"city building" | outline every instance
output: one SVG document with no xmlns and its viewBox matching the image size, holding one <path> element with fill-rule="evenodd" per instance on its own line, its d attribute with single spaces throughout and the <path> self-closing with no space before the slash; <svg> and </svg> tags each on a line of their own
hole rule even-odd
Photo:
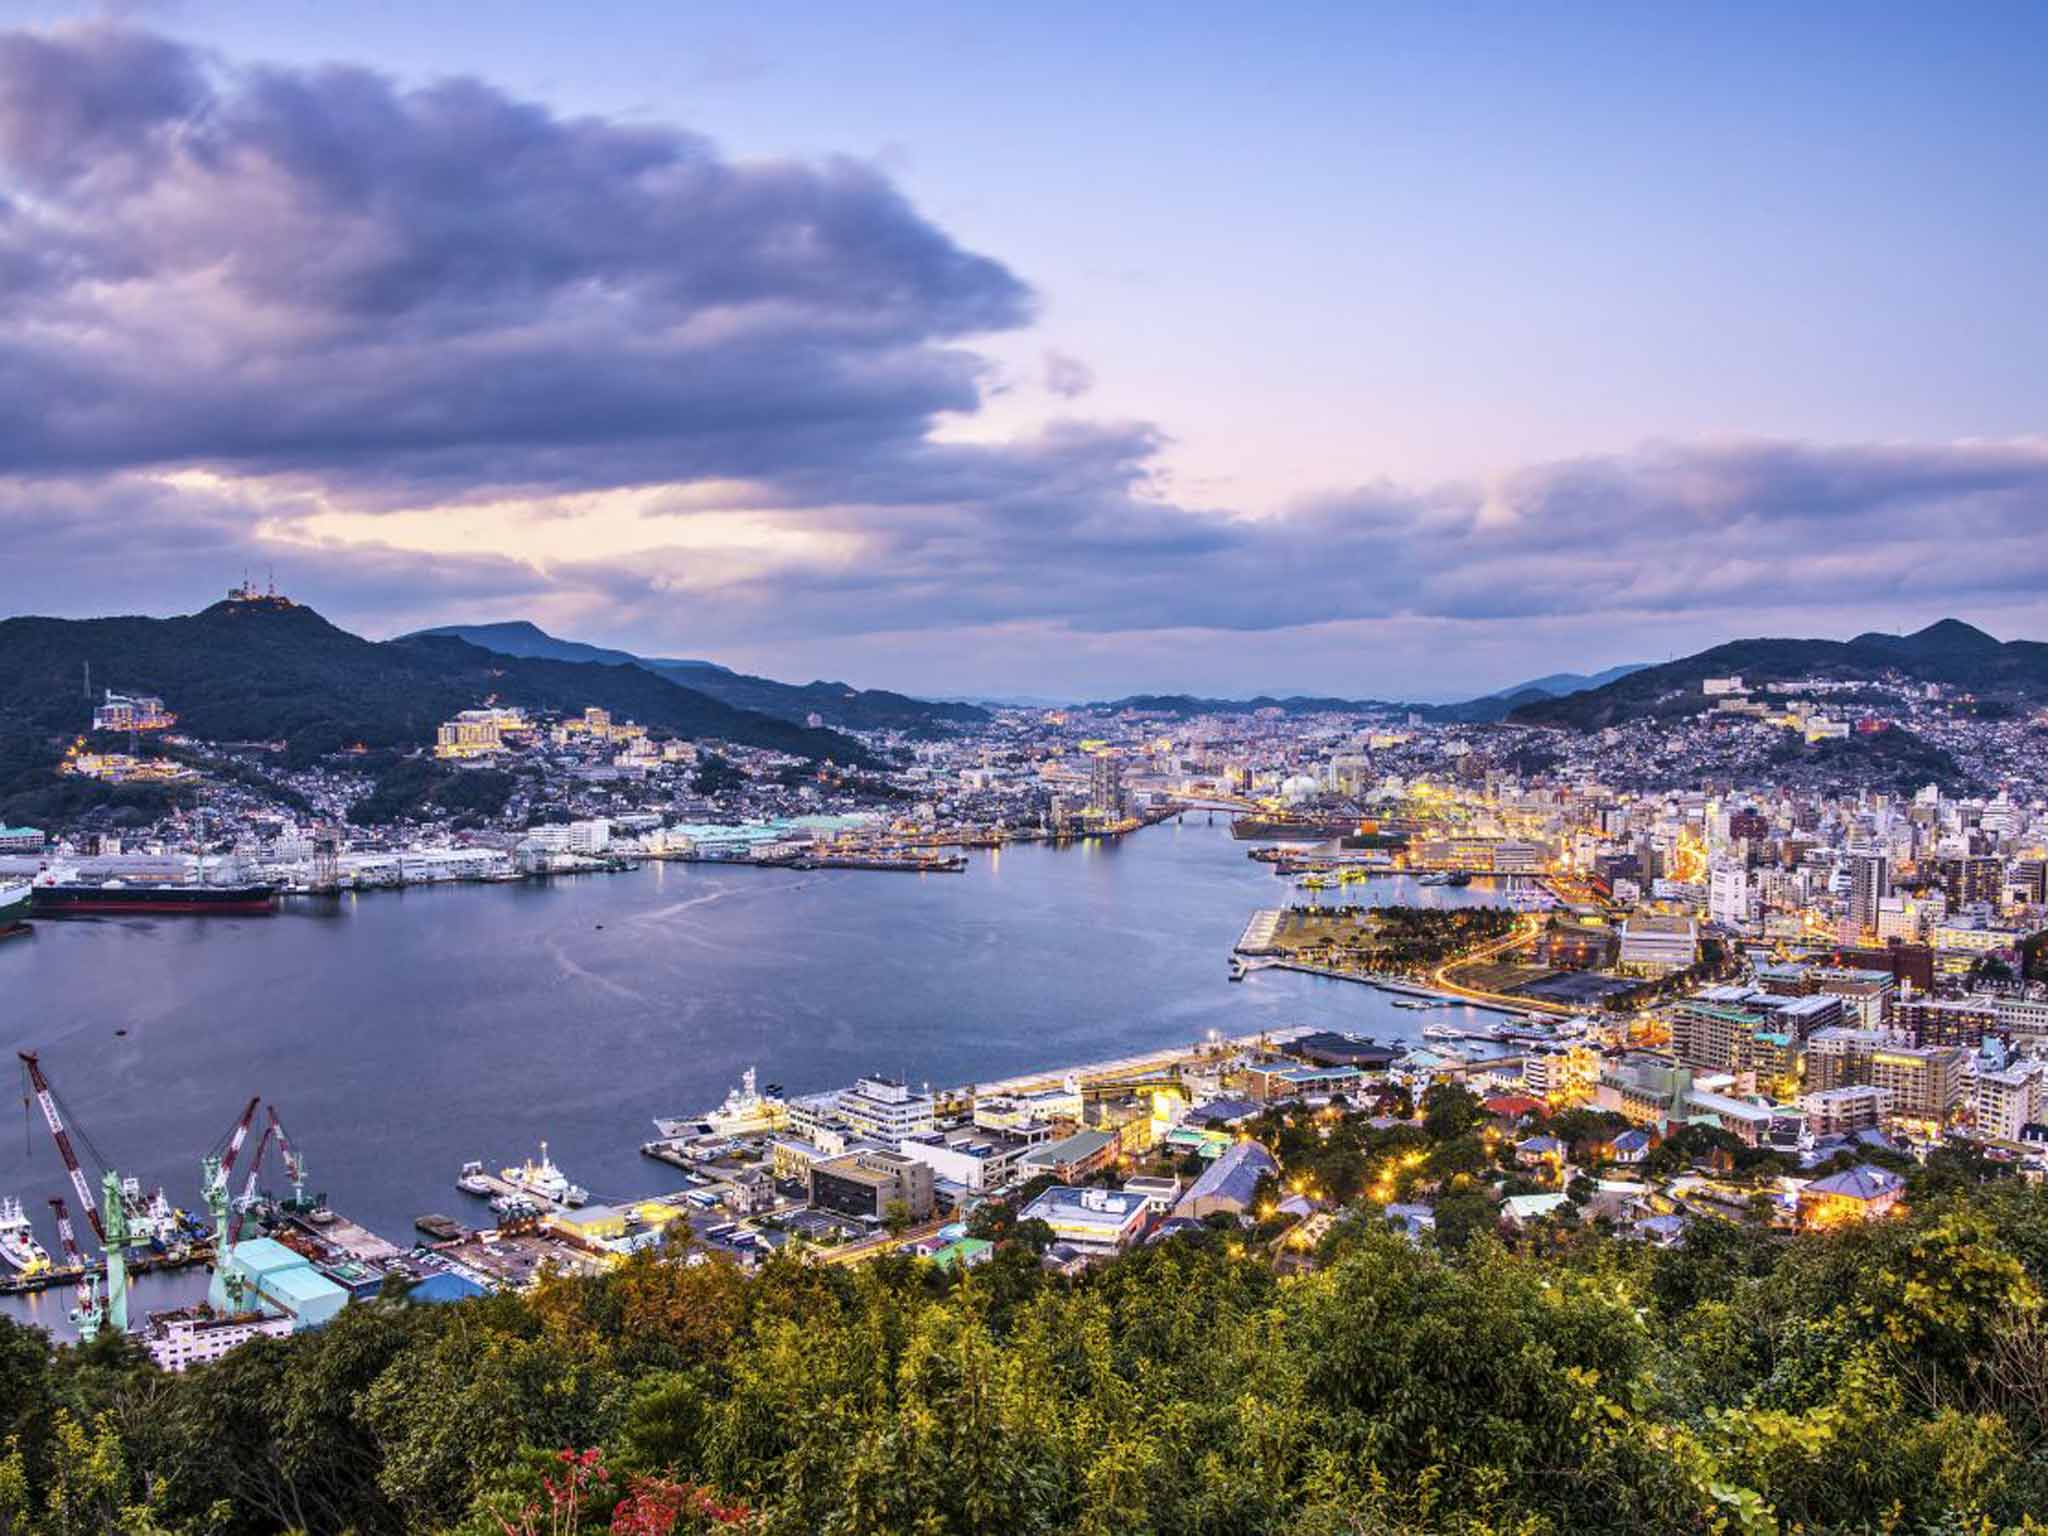
<svg viewBox="0 0 2048 1536">
<path fill-rule="evenodd" d="M 1986 1138 L 2018 1142 L 2026 1125 L 2042 1123 L 2048 1116 L 2048 1061 L 2029 1060 L 2000 1071 L 1979 1071 L 1974 1084 L 1973 1122 L 1978 1135 Z"/>
<path fill-rule="evenodd" d="M 1108 1258 L 1124 1251 L 1142 1235 L 1152 1218 L 1152 1206 L 1146 1192 L 1056 1185 L 1045 1190 L 1019 1213 L 1020 1221 L 1044 1221 L 1052 1231 L 1056 1242 L 1067 1244 L 1088 1258 Z"/>
<path fill-rule="evenodd" d="M 1250 1212 L 1259 1179 L 1267 1175 L 1278 1176 L 1278 1164 L 1262 1144 L 1250 1139 L 1235 1142 L 1189 1186 L 1173 1211 L 1176 1217 L 1199 1219 L 1219 1213 L 1241 1216 Z"/>
<path fill-rule="evenodd" d="M 1696 920 L 1689 916 L 1639 912 L 1630 913 L 1622 924 L 1619 968 L 1632 974 L 1657 976 L 1687 969 L 1698 960 L 1698 928 Z"/>
<path fill-rule="evenodd" d="M 1049 1173 L 1064 1184 L 1076 1184 L 1113 1165 L 1119 1150 L 1118 1137 L 1112 1132 L 1101 1130 L 1082 1130 L 1055 1141 L 1048 1141 L 1025 1151 L 1018 1160 L 1019 1177 L 1027 1180 Z"/>
<path fill-rule="evenodd" d="M 1364 1073 L 1356 1066 L 1313 1066 L 1278 1059 L 1247 1064 L 1239 1073 L 1243 1092 L 1261 1103 L 1356 1093 L 1364 1083 Z"/>
<path fill-rule="evenodd" d="M 1852 856 L 1849 862 L 1850 886 L 1848 915 L 1851 923 L 1859 933 L 1874 933 L 1877 927 L 1880 901 L 1891 893 L 1889 860 L 1881 854 L 1861 853 Z"/>
<path fill-rule="evenodd" d="M 0 854 L 22 854 L 37 855 L 43 852 L 46 840 L 44 832 L 36 827 L 0 825 Z"/>
<path fill-rule="evenodd" d="M 1904 1196 L 1904 1179 L 1889 1170 L 1866 1163 L 1809 1183 L 1798 1194 L 1799 1221 L 1804 1228 L 1821 1229 L 1879 1219 L 1890 1214 Z"/>
<path fill-rule="evenodd" d="M 1099 752 L 1090 761 L 1090 788 L 1088 812 L 1106 822 L 1117 823 L 1128 819 L 1128 805 L 1121 760 L 1107 752 Z"/>
<path fill-rule="evenodd" d="M 157 1368 L 177 1373 L 196 1365 L 220 1359 L 243 1343 L 257 1337 L 285 1337 L 295 1330 L 293 1317 L 268 1309 L 223 1314 L 203 1305 L 149 1313 L 142 1336 L 145 1347 Z"/>
<path fill-rule="evenodd" d="M 166 710 L 162 698 L 145 695 L 124 695 L 108 690 L 102 703 L 94 707 L 93 730 L 98 731 L 155 731 L 168 729 L 176 723 L 176 715 Z"/>
<path fill-rule="evenodd" d="M 935 1102 L 931 1094 L 914 1091 L 904 1083 L 890 1078 L 872 1075 L 863 1077 L 851 1088 L 839 1091 L 835 1103 L 837 1115 L 857 1133 L 893 1149 L 906 1139 L 931 1132 L 935 1125 Z"/>
<path fill-rule="evenodd" d="M 1854 1085 L 1807 1093 L 1799 1100 L 1807 1131 L 1816 1138 L 1852 1136 L 1864 1131 L 1881 1129 L 1889 1113 L 1889 1096 L 1887 1091 L 1871 1085 Z"/>
<path fill-rule="evenodd" d="M 315 1270 L 308 1258 L 270 1238 L 255 1238 L 233 1245 L 228 1263 L 253 1297 L 302 1326 L 316 1326 L 332 1319 L 348 1301 L 348 1292 Z"/>
<path fill-rule="evenodd" d="M 814 1207 L 865 1220 L 884 1220 L 899 1203 L 913 1220 L 929 1219 L 935 1208 L 935 1187 L 932 1166 L 893 1151 L 870 1149 L 815 1163 L 808 1169 L 810 1202 Z"/>
</svg>

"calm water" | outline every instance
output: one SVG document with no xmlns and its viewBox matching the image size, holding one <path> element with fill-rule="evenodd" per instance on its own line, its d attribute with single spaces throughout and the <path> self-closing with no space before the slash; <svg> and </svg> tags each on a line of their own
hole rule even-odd
<svg viewBox="0 0 2048 1536">
<path fill-rule="evenodd" d="M 869 1070 L 947 1086 L 1288 1024 L 1317 1024 L 1394 1040 L 1445 1014 L 1398 1010 L 1371 988 L 1280 973 L 1229 984 L 1225 957 L 1253 908 L 1282 904 L 1292 891 L 1217 825 L 1192 817 L 1114 843 L 976 853 L 966 874 L 805 873 L 679 864 L 530 884 L 423 888 L 288 906 L 274 918 L 51 921 L 0 947 L 0 1047 L 35 1049 L 78 1124 L 113 1164 L 196 1208 L 200 1157 L 223 1137 L 251 1093 L 274 1103 L 334 1208 L 403 1244 L 416 1214 L 434 1209 L 474 1221 L 485 1212 L 450 1185 L 463 1160 L 517 1161 L 546 1136 L 555 1159 L 600 1201 L 676 1188 L 673 1172 L 637 1154 L 655 1116 L 710 1108 L 749 1064 L 793 1093 L 838 1087 Z M 26 1113 L 0 1136 L 0 1195 L 18 1194 L 55 1250 L 45 1198 L 69 1191 L 45 1129 Z M 1416 890 L 1405 878 L 1350 888 L 1378 901 L 1486 902 L 1485 888 Z M 33 1312 L 45 1324 L 64 1309 L 53 1292 Z M 177 1287 L 163 1280 L 144 1303 L 164 1306 Z"/>
</svg>

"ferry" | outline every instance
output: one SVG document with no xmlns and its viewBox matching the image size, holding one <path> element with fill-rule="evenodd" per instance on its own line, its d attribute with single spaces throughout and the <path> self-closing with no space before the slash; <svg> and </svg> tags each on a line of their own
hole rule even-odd
<svg viewBox="0 0 2048 1536">
<path fill-rule="evenodd" d="M 1471 876 L 1467 873 L 1460 871 L 1424 875 L 1417 884 L 1424 887 L 1465 887 L 1471 883 Z"/>
<path fill-rule="evenodd" d="M 584 1205 L 589 1199 L 588 1191 L 570 1181 L 549 1159 L 547 1143 L 543 1140 L 540 1144 L 540 1159 L 537 1164 L 530 1160 L 516 1167 L 507 1167 L 501 1170 L 501 1179 L 518 1189 L 552 1203 L 572 1207 Z"/>
<path fill-rule="evenodd" d="M 10 1196 L 0 1203 L 0 1259 L 25 1275 L 39 1274 L 51 1268 L 49 1253 L 39 1244 L 18 1199 Z"/>
</svg>

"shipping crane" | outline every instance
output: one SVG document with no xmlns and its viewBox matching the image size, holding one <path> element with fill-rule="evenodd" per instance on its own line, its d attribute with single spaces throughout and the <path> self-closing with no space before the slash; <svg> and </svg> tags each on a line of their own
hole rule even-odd
<svg viewBox="0 0 2048 1536">
<path fill-rule="evenodd" d="M 277 1126 L 275 1114 L 271 1111 L 266 1125 L 251 1159 L 242 1194 L 235 1203 L 230 1217 L 227 1238 L 230 1248 L 237 1242 L 248 1211 L 258 1200 L 258 1184 L 266 1151 L 272 1140 Z"/>
<path fill-rule="evenodd" d="M 48 1203 L 52 1209 L 67 1267 L 83 1271 L 85 1267 L 85 1260 L 79 1248 L 66 1202 L 62 1196 L 49 1197 Z"/>
<path fill-rule="evenodd" d="M 54 1093 L 40 1067 L 37 1052 L 17 1052 L 72 1184 L 97 1238 L 105 1245 L 106 1231 L 97 1210 L 96 1200 L 74 1150 L 58 1109 Z"/>
<path fill-rule="evenodd" d="M 275 1131 L 279 1153 L 292 1186 L 291 1208 L 303 1211 L 306 1207 L 305 1184 L 305 1158 L 290 1142 L 284 1127 L 271 1106 L 266 1111 L 269 1118 L 269 1127 Z"/>
<path fill-rule="evenodd" d="M 209 1154 L 202 1161 L 202 1192 L 212 1218 L 215 1242 L 213 1277 L 209 1289 L 209 1301 L 219 1310 L 232 1314 L 241 1310 L 240 1276 L 231 1263 L 232 1249 L 240 1223 L 231 1223 L 230 1179 L 238 1153 L 245 1141 L 261 1097 L 252 1095 L 219 1156 Z"/>
<path fill-rule="evenodd" d="M 82 1203 L 106 1258 L 106 1288 L 104 1301 L 89 1277 L 84 1303 L 71 1315 L 82 1339 L 91 1340 L 104 1324 L 125 1335 L 128 1321 L 128 1292 L 125 1247 L 130 1237 L 128 1212 L 120 1175 L 105 1164 L 87 1137 L 87 1146 L 102 1169 L 100 1201 L 96 1202 L 89 1182 L 80 1165 L 53 1090 L 41 1069 L 36 1052 L 17 1052 L 73 1187 Z"/>
</svg>

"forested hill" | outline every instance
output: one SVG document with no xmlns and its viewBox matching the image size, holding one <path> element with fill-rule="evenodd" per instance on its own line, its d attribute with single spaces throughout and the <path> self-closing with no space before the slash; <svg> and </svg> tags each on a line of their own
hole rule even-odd
<svg viewBox="0 0 2048 1536">
<path fill-rule="evenodd" d="M 1279 1278 L 1264 1242 L 1229 1223 L 1140 1251 L 1074 1283 L 1044 1274 L 1027 1222 L 966 1276 L 894 1256 L 856 1270 L 777 1258 L 755 1279 L 718 1260 L 685 1266 L 642 1253 L 602 1279 L 545 1277 L 531 1294 L 438 1305 L 359 1300 L 318 1331 L 247 1343 L 222 1362 L 165 1377 L 110 1331 L 89 1348 L 50 1351 L 43 1336 L 0 1318 L 0 1532 L 167 1536 L 501 1536 L 511 1533 L 919 1533 L 923 1536 L 1212 1533 L 1216 1536 L 1663 1536 L 1667 1533 L 2038 1536 L 2048 1500 L 2048 1352 L 2041 1313 L 2048 1270 L 2048 1198 L 2019 1180 L 1939 1194 L 1919 1175 L 1904 1219 L 1790 1239 L 1701 1218 L 1672 1250 L 1612 1238 L 1562 1212 L 1505 1249 L 1443 1196 L 1435 1232 L 1412 1243 L 1368 1215 L 1339 1222 L 1309 1275 Z M 1432 1167 L 1479 1166 L 1490 1154 L 1470 1135 L 1431 1151 Z"/>
<path fill-rule="evenodd" d="M 226 600 L 194 615 L 165 619 L 125 617 L 84 620 L 18 618 L 0 621 L 0 729 L 59 742 L 88 725 L 85 666 L 94 689 L 160 694 L 190 733 L 211 740 L 286 740 L 300 761 L 359 741 L 371 747 L 414 747 L 432 742 L 437 723 L 494 695 L 500 703 L 544 711 L 577 711 L 592 706 L 691 738 L 712 738 L 814 758 L 860 763 L 868 756 L 853 739 L 729 705 L 641 667 L 507 657 L 449 638 L 418 638 L 378 643 L 347 633 L 307 607 Z"/>
<path fill-rule="evenodd" d="M 635 665 L 738 708 L 752 710 L 801 724 L 814 714 L 829 725 L 860 730 L 912 730 L 940 728 L 985 722 L 989 712 L 971 704 L 923 700 L 887 690 L 855 688 L 843 682 L 818 680 L 799 685 L 741 673 L 706 660 L 647 657 L 558 638 L 525 621 L 477 625 L 454 625 L 421 631 L 413 637 L 452 636 L 497 653 L 516 656 Z"/>
<path fill-rule="evenodd" d="M 1868 632 L 1846 642 L 1815 639 L 1759 638 L 1732 641 L 1671 662 L 1647 667 L 1593 689 L 1556 698 L 1524 701 L 1509 714 L 1510 722 L 1598 729 L 1647 715 L 1697 711 L 1701 706 L 1701 684 L 1706 678 L 1739 675 L 1752 685 L 1815 676 L 1847 681 L 1874 680 L 1891 673 L 1988 696 L 2027 700 L 2048 699 L 2048 644 L 2031 641 L 2002 641 L 1961 621 L 1948 618 L 1907 636 Z"/>
</svg>

